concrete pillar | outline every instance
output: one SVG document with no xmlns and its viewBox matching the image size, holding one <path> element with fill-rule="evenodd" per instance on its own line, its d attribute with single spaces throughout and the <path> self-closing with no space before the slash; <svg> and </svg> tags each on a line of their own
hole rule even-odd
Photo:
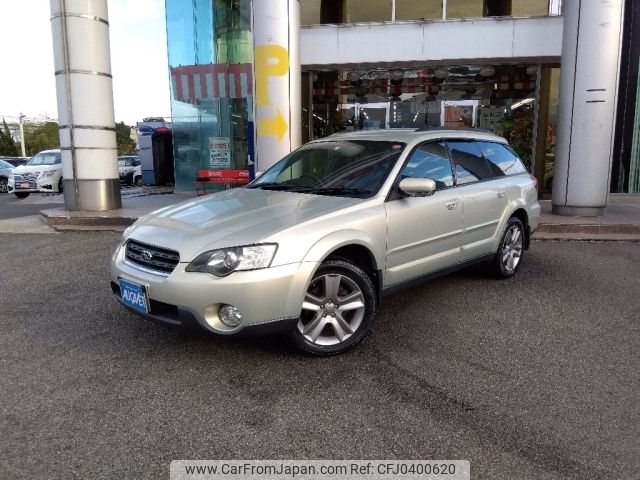
<svg viewBox="0 0 640 480">
<path fill-rule="evenodd" d="M 589 216 L 602 215 L 607 204 L 611 171 L 623 25 L 623 0 L 573 0 L 565 2 L 563 7 L 564 21 L 562 59 L 560 85 L 558 131 L 555 160 L 552 202 L 554 214 Z"/>
<path fill-rule="evenodd" d="M 256 155 L 256 170 L 264 171 L 301 144 L 301 81 L 300 58 L 300 0 L 253 0 L 253 23 L 255 87 Z"/>
<path fill-rule="evenodd" d="M 62 153 L 65 205 L 68 210 L 102 211 L 121 208 L 120 186 L 118 173 L 113 96 L 110 57 L 107 0 L 50 0 L 60 142 Z"/>
</svg>

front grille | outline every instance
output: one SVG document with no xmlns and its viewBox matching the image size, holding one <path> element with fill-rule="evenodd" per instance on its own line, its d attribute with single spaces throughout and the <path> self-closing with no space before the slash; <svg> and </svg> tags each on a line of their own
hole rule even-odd
<svg viewBox="0 0 640 480">
<path fill-rule="evenodd" d="M 127 261 L 133 264 L 156 273 L 167 275 L 173 271 L 179 262 L 180 258 L 179 253 L 175 251 L 143 243 L 133 240 L 129 240 L 126 245 L 125 253 L 125 257 Z"/>
<path fill-rule="evenodd" d="M 25 173 L 27 174 L 14 174 L 14 184 L 17 189 L 21 188 L 21 184 L 26 182 L 30 183 L 28 188 L 33 189 L 37 189 L 37 180 L 38 174 Z"/>
</svg>

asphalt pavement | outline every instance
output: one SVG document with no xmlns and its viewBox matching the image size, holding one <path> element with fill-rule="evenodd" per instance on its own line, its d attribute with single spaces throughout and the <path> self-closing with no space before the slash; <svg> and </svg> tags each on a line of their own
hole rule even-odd
<svg viewBox="0 0 640 480">
<path fill-rule="evenodd" d="M 640 348 L 640 253 L 637 243 L 534 242 L 517 277 L 502 282 L 488 278 L 482 269 L 467 270 L 385 298 L 375 330 L 352 351 L 332 358 L 314 359 L 296 353 L 280 337 L 240 340 L 185 333 L 149 323 L 122 309 L 109 291 L 108 263 L 120 235 L 107 232 L 47 234 L 0 234 L 2 266 L 0 274 L 0 479 L 168 478 L 169 463 L 174 459 L 310 458 L 315 459 L 470 459 L 473 479 L 632 479 L 640 472 L 640 425 L 638 352 Z"/>
<path fill-rule="evenodd" d="M 33 194 L 23 199 L 17 198 L 14 194 L 8 193 L 0 193 L 0 220 L 23 217 L 33 215 L 38 215 L 41 210 L 60 207 L 64 205 L 64 199 L 62 194 Z"/>
</svg>

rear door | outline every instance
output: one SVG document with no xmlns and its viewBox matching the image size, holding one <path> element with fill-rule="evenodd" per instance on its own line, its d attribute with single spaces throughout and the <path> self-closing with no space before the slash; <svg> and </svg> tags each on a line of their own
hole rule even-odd
<svg viewBox="0 0 640 480">
<path fill-rule="evenodd" d="M 474 140 L 453 140 L 447 142 L 453 164 L 456 184 L 462 195 L 463 209 L 462 256 L 463 260 L 469 260 L 492 252 L 494 248 L 494 237 L 497 233 L 503 213 L 507 207 L 508 201 L 505 184 L 496 178 L 497 174 L 483 156 L 479 147 Z"/>
<path fill-rule="evenodd" d="M 455 188 L 450 161 L 444 142 L 428 142 L 421 145 L 413 152 L 400 174 L 401 178 L 430 178 L 436 181 L 437 190 L 431 195 L 423 197 L 407 197 L 395 191 L 385 205 L 387 215 L 388 235 L 386 261 L 385 286 L 392 285 L 436 271 L 459 262 L 461 253 L 462 215 L 462 198 L 460 192 Z"/>
</svg>

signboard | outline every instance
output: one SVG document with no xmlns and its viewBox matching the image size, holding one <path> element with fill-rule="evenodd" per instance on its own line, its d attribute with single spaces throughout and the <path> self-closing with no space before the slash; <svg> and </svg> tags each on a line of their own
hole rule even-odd
<svg viewBox="0 0 640 480">
<path fill-rule="evenodd" d="M 484 106 L 480 108 L 479 119 L 479 127 L 482 129 L 493 131 L 494 133 L 498 131 L 501 122 L 504 118 L 504 107 L 498 106 Z"/>
<path fill-rule="evenodd" d="M 213 169 L 226 169 L 230 168 L 231 164 L 230 139 L 227 137 L 209 137 L 209 149 L 210 157 L 209 166 Z"/>
<path fill-rule="evenodd" d="M 249 181 L 249 174 L 248 170 L 215 170 L 199 170 L 198 177 L 198 183 L 232 184 L 247 184 Z"/>
</svg>

